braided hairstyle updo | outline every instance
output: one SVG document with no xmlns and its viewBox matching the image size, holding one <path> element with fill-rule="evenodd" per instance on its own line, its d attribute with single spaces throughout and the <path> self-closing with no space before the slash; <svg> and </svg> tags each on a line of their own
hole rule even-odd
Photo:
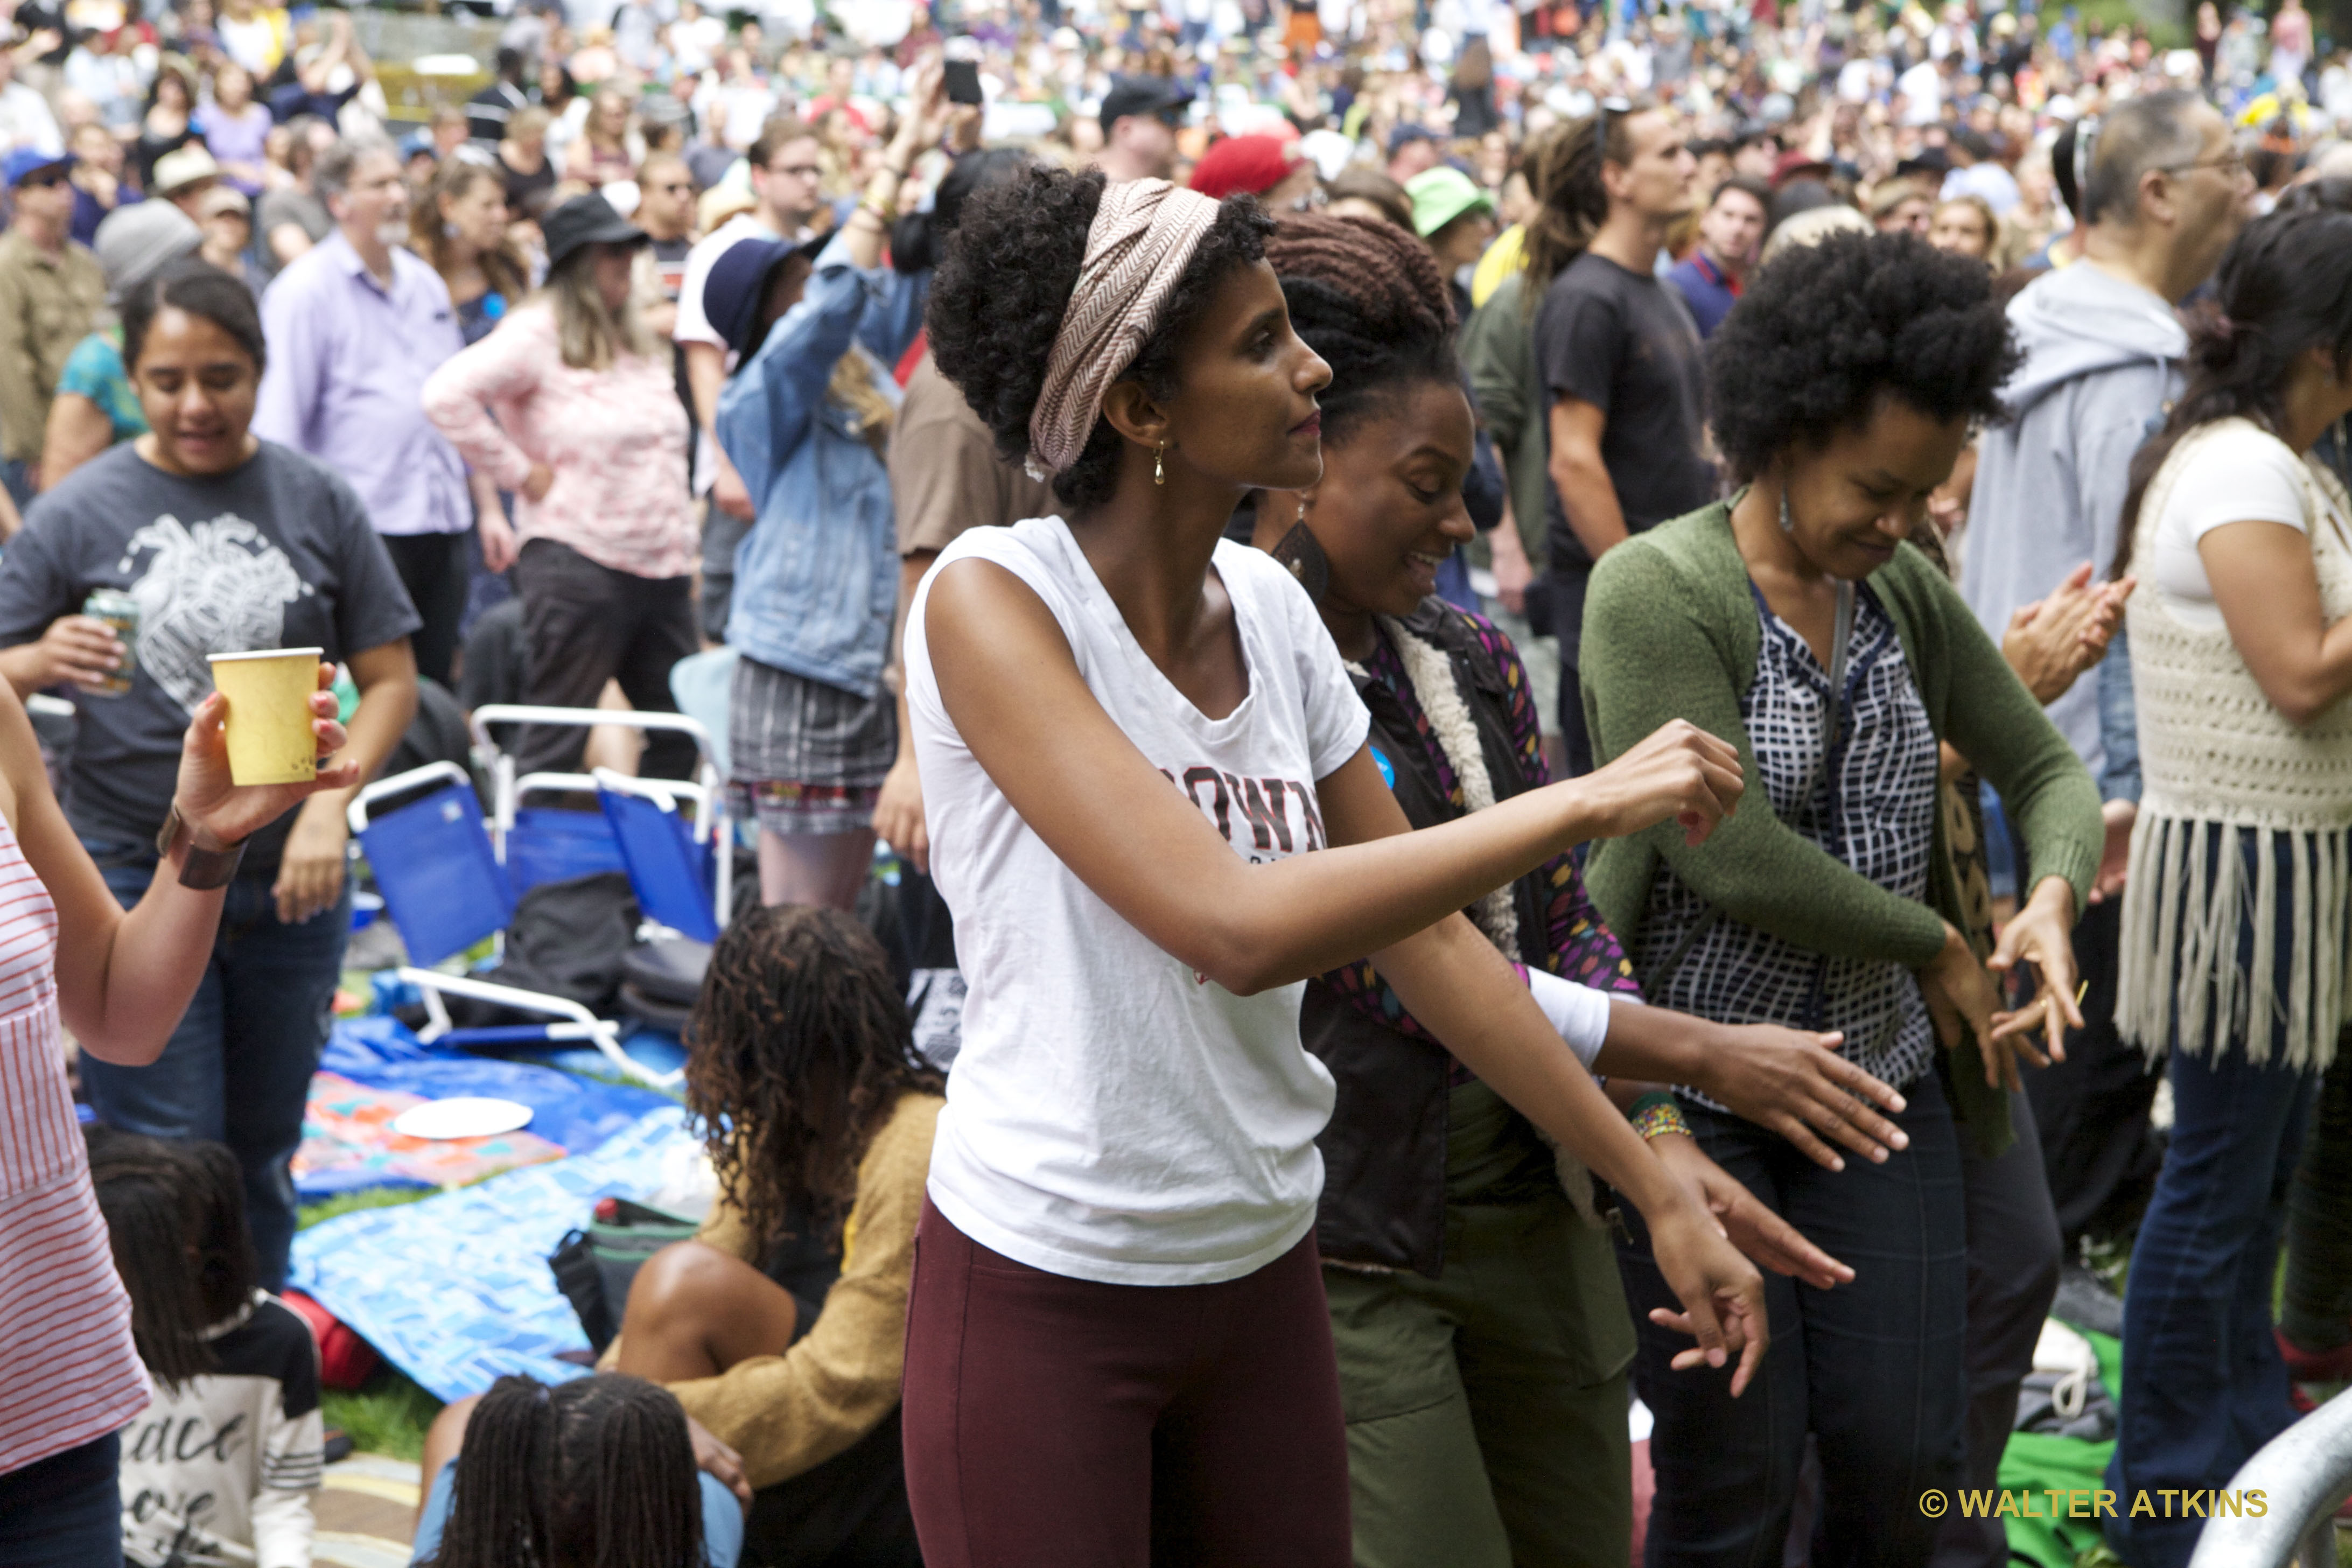
<svg viewBox="0 0 2352 1568">
<path fill-rule="evenodd" d="M 670 1391 L 640 1378 L 608 1373 L 550 1387 L 523 1375 L 501 1377 L 475 1406 L 454 1470 L 454 1494 L 442 1543 L 425 1568 L 562 1568 L 626 1564 L 628 1568 L 700 1568 L 705 1562 L 699 1485 L 685 1411 Z"/>
<path fill-rule="evenodd" d="M 965 203 L 931 287 L 926 325 L 935 363 L 995 437 L 999 451 L 1008 461 L 1022 461 L 1030 447 L 1029 422 L 1041 393 L 1053 345 L 1078 278 L 1090 229 L 1106 182 L 1099 171 L 1078 174 L 1043 166 L 973 193 Z M 1156 399 L 1175 395 L 1177 351 L 1229 271 L 1261 259 L 1265 237 L 1274 225 L 1248 195 L 1228 196 L 1167 301 L 1159 324 L 1122 378 L 1136 380 Z M 1082 514 L 1108 501 L 1115 489 L 1121 440 L 1107 420 L 1099 418 L 1080 457 L 1052 482 L 1057 498 Z"/>
<path fill-rule="evenodd" d="M 1454 310 L 1444 278 L 1426 245 L 1391 226 L 1353 218 L 1303 216 L 1284 218 L 1265 245 L 1265 255 L 1280 279 L 1296 332 L 1332 367 L 1332 383 L 1319 395 L 1324 444 L 1343 447 L 1364 419 L 1387 408 L 1401 390 L 1430 381 L 1459 385 L 1462 375 L 1453 349 Z"/>
<path fill-rule="evenodd" d="M 836 1237 L 854 1198 L 856 1167 L 872 1138 L 908 1089 L 939 1093 L 942 1079 L 915 1053 L 908 1011 L 884 950 L 866 927 L 847 913 L 826 908 L 788 905 L 761 908 L 733 921 L 719 939 L 688 1022 L 686 1102 L 705 1140 L 720 1186 L 742 1215 L 762 1254 L 782 1237 L 793 1211 L 821 1237 Z"/>
</svg>

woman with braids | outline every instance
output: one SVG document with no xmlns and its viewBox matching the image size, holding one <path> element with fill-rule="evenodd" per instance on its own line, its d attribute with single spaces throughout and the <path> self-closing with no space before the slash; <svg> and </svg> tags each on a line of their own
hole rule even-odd
<svg viewBox="0 0 2352 1568">
<path fill-rule="evenodd" d="M 737 1453 L 753 1497 L 747 1536 L 754 1561 L 919 1564 L 906 1497 L 898 1410 L 910 1259 L 938 1113 L 940 1080 L 915 1056 L 908 1016 L 882 948 L 853 917 L 826 908 L 779 905 L 735 921 L 719 941 L 688 1026 L 688 1104 L 703 1129 L 724 1196 L 698 1238 L 656 1252 L 636 1274 L 608 1365 L 670 1386 L 690 1415 Z"/>
<path fill-rule="evenodd" d="M 740 1556 L 744 1519 L 736 1497 L 698 1461 L 688 1422 L 676 1397 L 652 1382 L 601 1373 L 550 1387 L 526 1376 L 501 1376 L 487 1394 L 446 1405 L 428 1432 L 422 1459 L 430 1482 L 415 1535 L 413 1561 L 422 1568 L 571 1568 L 611 1564 L 636 1568 L 734 1568 Z"/>
<path fill-rule="evenodd" d="M 944 552 L 909 609 L 905 666 L 939 888 L 951 909 L 970 996 L 932 1159 L 908 1323 L 905 1409 L 909 1499 L 932 1567 L 1106 1562 L 1339 1566 L 1350 1558 L 1345 1430 L 1313 1229 L 1333 1079 L 1299 1041 L 1299 989 L 1308 977 L 1369 952 L 1411 1013 L 1474 1071 L 1649 1215 L 1681 1305 L 1660 1315 L 1701 1341 L 1685 1364 L 1753 1365 L 1760 1282 L 1692 1195 L 1607 1101 L 1501 955 L 1458 911 L 1579 842 L 1671 819 L 1704 840 L 1738 800 L 1729 747 L 1671 723 L 1611 769 L 1412 835 L 1365 742 L 1369 718 L 1307 597 L 1268 557 L 1221 536 L 1249 491 L 1306 488 L 1322 474 L 1317 397 L 1330 372 L 1296 336 L 1263 244 L 1272 226 L 1250 200 L 1041 169 L 970 199 L 932 289 L 929 327 L 935 360 L 1011 455 L 1050 475 L 1066 515 L 968 531 Z"/>
<path fill-rule="evenodd" d="M 2168 1054 L 2175 1121 L 2159 1176 L 2135 1244 L 2125 1303 L 2126 1361 L 2116 1450 L 2106 1475 L 2121 1497 L 2221 1488 L 2253 1452 L 2297 1419 L 2271 1316 L 2281 1232 L 2311 1110 L 2352 1015 L 2352 500 L 2312 450 L 2352 409 L 2352 216 L 2310 200 L 2252 222 L 2232 244 L 2215 275 L 2218 310 L 2193 332 L 2187 384 L 2161 432 L 2135 457 L 2122 521 L 2129 563 L 2144 580 L 2126 610 L 2145 792 L 2133 834 L 2123 908 L 2117 1029 L 2152 1058 Z M 2314 1349 L 2343 1346 L 2344 1296 L 2313 1292 L 2326 1246 L 2304 1247 L 2288 1275 L 2286 1330 Z M 2109 1521 L 2110 1542 L 2135 1564 L 2177 1568 L 2195 1549 L 2200 1524 L 2146 1514 Z M 2321 1242 L 2316 1213 L 2298 1212 L 2299 1242 Z M 2322 1135 L 2343 1128 L 2342 1094 L 2331 1093 Z"/>
<path fill-rule="evenodd" d="M 1708 343 L 1709 403 L 1717 442 L 1744 489 L 1612 550 L 1595 573 L 1580 654 L 1597 756 L 1617 756 L 1663 719 L 1679 716 L 1736 743 L 1760 797 L 1702 845 L 1654 832 L 1596 845 L 1586 869 L 1597 909 L 1622 933 L 1650 1001 L 1727 1024 L 1776 1023 L 1843 1034 L 1842 1055 L 1903 1093 L 1904 1158 L 1828 1172 L 1688 1082 L 1676 1092 L 1700 1146 L 1774 1211 L 1857 1267 L 1853 1282 L 1834 1291 L 1769 1279 L 1775 1348 L 1747 1400 L 1715 1374 L 1671 1378 L 1669 1337 L 1643 1327 L 1634 1378 L 1657 1419 L 1649 1552 L 1674 1563 L 1753 1563 L 1780 1550 L 1809 1431 L 1818 1441 L 1823 1491 L 1816 1563 L 1924 1563 L 1938 1528 L 1917 1507 L 1923 1490 L 1958 1484 L 1965 1461 L 1967 1239 L 1960 1142 L 1997 1154 L 2011 1140 L 2005 1098 L 2035 1030 L 2078 1026 L 2070 930 L 2097 864 L 2103 837 L 2095 787 L 1942 574 L 1906 542 L 2016 358 L 1984 268 L 1908 236 L 1839 235 L 1764 267 Z M 1947 740 L 2000 792 L 2024 845 L 2026 899 L 1988 958 L 1972 947 L 1938 805 L 1939 742 Z M 1636 1310 L 1664 1303 L 1645 1225 L 1621 1257 Z M 2020 1012 L 1997 1015 L 1995 981 L 2031 964 L 2040 989 Z"/>
<path fill-rule="evenodd" d="M 1359 1565 L 1622 1565 L 1629 1551 L 1631 1502 L 1624 1370 L 1634 1346 L 1616 1265 L 1583 1167 L 1554 1157 L 1531 1123 L 1433 1042 L 1366 960 L 1309 982 L 1300 1020 L 1305 1041 L 1338 1080 L 1333 1118 L 1318 1141 L 1327 1169 L 1318 1227 L 1348 1424 L 1355 1561 Z M 1517 648 L 1489 623 L 1430 594 L 1428 566 L 1470 530 L 1460 482 L 1469 462 L 1471 416 L 1447 343 L 1452 309 L 1431 256 L 1402 232 L 1358 221 L 1287 217 L 1265 245 L 1300 337 L 1333 368 L 1322 402 L 1324 469 L 1310 487 L 1260 496 L 1256 542 L 1298 568 L 1371 716 L 1371 746 L 1401 808 L 1416 829 L 1450 822 L 1547 783 L 1535 708 Z M 1833 1142 L 1876 1161 L 1905 1142 L 1865 1101 L 1899 1110 L 1903 1099 L 1831 1051 L 1837 1039 L 1766 1026 L 1732 1027 L 1641 1005 L 1622 953 L 1563 854 L 1473 905 L 1469 918 L 1526 977 L 1554 1025 L 1629 1108 L 1655 1151 L 1707 1195 L 1737 1241 L 1760 1263 L 1826 1289 L 1853 1277 L 1773 1216 L 1696 1149 L 1667 1096 L 1628 1080 L 1692 1081 L 1834 1168 Z"/>
</svg>

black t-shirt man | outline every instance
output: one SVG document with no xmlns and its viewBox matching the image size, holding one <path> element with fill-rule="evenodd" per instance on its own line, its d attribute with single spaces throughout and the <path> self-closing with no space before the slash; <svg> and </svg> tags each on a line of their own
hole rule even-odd
<svg viewBox="0 0 2352 1568">
<path fill-rule="evenodd" d="M 183 739 L 194 710 L 213 689 L 207 654 L 316 646 L 333 662 L 411 635 L 422 624 L 359 497 L 341 477 L 307 457 L 264 440 L 253 458 L 228 475 L 200 479 L 173 476 L 146 462 L 127 441 L 82 467 L 36 502 L 0 561 L 0 647 L 37 641 L 58 616 L 78 613 L 93 588 L 123 589 L 141 603 L 131 690 L 117 698 L 78 692 L 79 726 L 64 805 L 78 835 L 111 854 L 149 854 L 174 793 Z M 297 813 L 253 834 L 239 872 L 242 878 L 273 877 Z"/>
<path fill-rule="evenodd" d="M 1551 280 L 1536 317 L 1534 346 L 1548 406 L 1566 397 L 1591 404 L 1604 416 L 1600 452 L 1630 534 L 1706 505 L 1717 498 L 1717 474 L 1706 452 L 1700 334 L 1679 289 L 1654 275 L 1634 272 L 1602 256 L 1587 251 Z M 1548 605 L 1564 670 L 1559 721 L 1572 773 L 1590 770 L 1589 746 L 1574 679 L 1585 594 L 1594 559 L 1570 525 L 1557 486 L 1547 482 Z"/>
<path fill-rule="evenodd" d="M 1587 251 L 1553 279 L 1541 303 L 1535 324 L 1535 347 L 1549 404 L 1568 396 L 1594 405 L 1605 418 L 1601 449 L 1629 532 L 1638 532 L 1716 500 L 1716 470 L 1705 454 L 1701 337 L 1680 291 L 1657 277 L 1634 273 L 1603 257 Z M 1589 573 L 1593 558 L 1570 526 L 1556 487 L 1548 491 L 1548 555 L 1554 563 Z"/>
</svg>

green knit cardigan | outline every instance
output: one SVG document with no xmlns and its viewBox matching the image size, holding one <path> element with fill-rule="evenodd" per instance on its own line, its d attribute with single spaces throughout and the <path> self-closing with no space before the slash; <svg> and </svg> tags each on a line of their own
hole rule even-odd
<svg viewBox="0 0 2352 1568">
<path fill-rule="evenodd" d="M 1594 572 L 1585 611 L 1579 664 L 1582 700 L 1597 760 L 1606 763 L 1675 717 L 1738 744 L 1748 780 L 1759 775 L 1739 702 L 1755 678 L 1761 634 L 1746 565 L 1735 543 L 1727 500 L 1659 526 L 1609 550 Z M 1946 922 L 1968 930 L 1937 811 L 1927 903 L 1898 897 L 1864 878 L 1779 820 L 1759 791 L 1751 789 L 1738 810 L 1695 849 L 1671 820 L 1641 835 L 1593 843 L 1585 877 L 1599 912 L 1632 943 L 1662 856 L 1685 885 L 1731 918 L 1818 953 L 1923 967 L 1940 951 Z M 1894 623 L 1932 728 L 1998 790 L 2031 858 L 2026 889 L 2053 875 L 2066 879 L 2082 910 L 2101 855 L 2104 833 L 2098 792 L 2086 769 L 2011 670 L 1945 575 L 1908 542 L 1868 583 Z M 1997 1154 L 2012 1138 L 2004 1095 L 1987 1088 L 1973 1037 L 1942 1068 L 1956 1112 L 1981 1153 Z"/>
</svg>

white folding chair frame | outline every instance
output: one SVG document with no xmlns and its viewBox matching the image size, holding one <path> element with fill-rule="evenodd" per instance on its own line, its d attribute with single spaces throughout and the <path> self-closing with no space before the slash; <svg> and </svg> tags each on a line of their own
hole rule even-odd
<svg viewBox="0 0 2352 1568">
<path fill-rule="evenodd" d="M 724 929 L 732 905 L 733 845 L 728 827 L 726 794 L 706 727 L 684 714 L 614 710 L 579 709 L 494 703 L 474 710 L 470 721 L 477 749 L 484 759 L 493 784 L 491 827 L 494 847 L 502 864 L 506 858 L 506 839 L 524 796 L 535 792 L 593 792 L 598 783 L 591 774 L 544 773 L 517 775 L 513 758 L 499 747 L 489 733 L 492 725 L 537 723 L 586 729 L 608 724 L 649 732 L 682 733 L 693 740 L 698 754 L 697 778 L 693 781 L 642 780 L 636 783 L 665 793 L 673 804 L 685 799 L 696 806 L 692 833 L 694 842 L 714 844 L 713 904 L 719 924 Z"/>
<path fill-rule="evenodd" d="M 673 1089 L 683 1081 L 683 1069 L 657 1072 L 630 1058 L 620 1046 L 620 1026 L 615 1021 L 601 1020 L 572 999 L 412 965 L 402 965 L 394 972 L 400 980 L 418 987 L 428 1018 L 417 1038 L 429 1045 L 455 1028 L 443 996 L 458 995 L 494 1003 L 561 1020 L 545 1026 L 550 1041 L 589 1041 L 619 1072 L 659 1089 Z M 355 838 L 368 826 L 372 804 L 439 779 L 472 787 L 473 778 L 456 763 L 443 761 L 368 784 L 356 795 L 347 811 L 347 822 Z M 494 817 L 491 826 L 494 856 L 504 866 L 504 836 Z M 578 787 L 593 788 L 596 781 L 583 774 Z M 526 710 L 532 712 L 571 713 L 570 710 Z M 562 778 L 566 775 L 530 775 L 533 780 Z M 502 951 L 505 933 L 501 928 L 495 939 Z M 512 780 L 510 762 L 504 776 Z"/>
</svg>

